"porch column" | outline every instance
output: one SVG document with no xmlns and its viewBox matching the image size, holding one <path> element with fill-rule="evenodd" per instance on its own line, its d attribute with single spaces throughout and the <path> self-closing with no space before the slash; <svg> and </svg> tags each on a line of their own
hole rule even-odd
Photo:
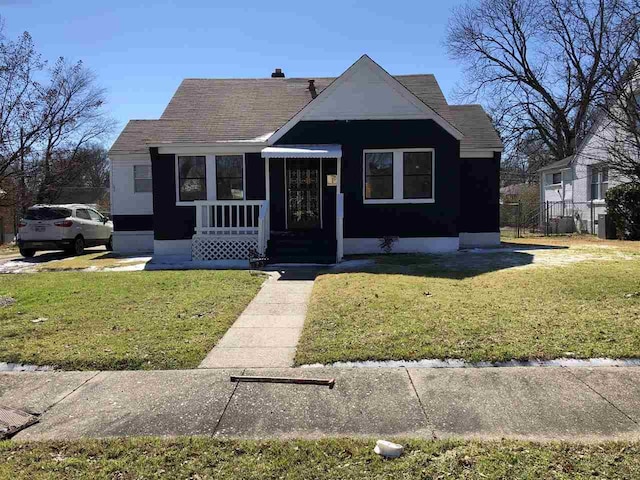
<svg viewBox="0 0 640 480">
<path fill-rule="evenodd" d="M 343 259 L 343 236 L 344 238 L 343 229 L 344 205 L 344 197 L 341 191 L 341 156 L 337 156 L 337 168 L 336 172 L 337 174 L 336 197 L 336 238 L 337 242 L 336 247 L 336 261 L 339 262 Z"/>
</svg>

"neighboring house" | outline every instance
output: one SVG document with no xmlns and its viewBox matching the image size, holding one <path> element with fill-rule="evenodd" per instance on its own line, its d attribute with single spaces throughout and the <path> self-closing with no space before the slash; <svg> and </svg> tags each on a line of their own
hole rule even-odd
<svg viewBox="0 0 640 480">
<path fill-rule="evenodd" d="M 184 79 L 159 120 L 131 120 L 109 151 L 112 169 L 112 213 L 115 226 L 114 246 L 117 251 L 153 250 L 155 255 L 191 256 L 196 260 L 242 259 L 259 252 L 281 261 L 313 261 L 334 262 L 346 254 L 380 253 L 383 237 L 393 237 L 392 252 L 431 252 L 454 251 L 461 247 L 499 244 L 499 172 L 502 143 L 485 111 L 478 105 L 449 105 L 432 74 L 392 76 L 365 55 L 337 78 L 286 78 L 278 68 L 269 79 Z"/>
<path fill-rule="evenodd" d="M 515 184 L 507 185 L 500 188 L 500 198 L 502 203 L 506 203 L 519 202 L 523 194 L 527 192 L 531 188 L 531 184 L 527 183 L 519 183 Z"/>
<path fill-rule="evenodd" d="M 541 211 L 541 222 L 551 221 L 555 226 L 554 233 L 569 233 L 573 232 L 598 234 L 598 216 L 606 213 L 605 195 L 608 189 L 625 181 L 625 179 L 610 172 L 606 164 L 607 154 L 606 135 L 602 132 L 608 127 L 602 124 L 596 124 L 591 134 L 588 135 L 578 148 L 576 154 L 551 164 L 539 170 L 540 176 Z"/>
<path fill-rule="evenodd" d="M 630 180 L 608 168 L 612 146 L 632 158 L 637 158 L 637 144 L 626 142 L 624 138 L 629 138 L 630 121 L 637 122 L 637 108 L 640 103 L 640 72 L 637 62 L 633 62 L 623 77 L 622 89 L 616 94 L 620 96 L 611 98 L 605 109 L 600 111 L 589 133 L 579 145 L 575 154 L 540 169 L 541 223 L 548 222 L 562 227 L 559 233 L 578 231 L 598 234 L 598 217 L 606 212 L 605 196 L 608 189 Z M 635 103 L 628 105 L 628 95 L 635 98 Z"/>
</svg>

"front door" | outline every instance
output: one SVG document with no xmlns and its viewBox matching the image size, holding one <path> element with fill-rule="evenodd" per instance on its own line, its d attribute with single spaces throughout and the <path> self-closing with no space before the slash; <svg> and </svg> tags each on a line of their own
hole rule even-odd
<svg viewBox="0 0 640 480">
<path fill-rule="evenodd" d="M 291 230 L 312 230 L 321 228 L 321 219 L 320 200 L 321 196 L 320 169 L 320 159 L 286 159 L 287 216 L 287 227 Z"/>
</svg>

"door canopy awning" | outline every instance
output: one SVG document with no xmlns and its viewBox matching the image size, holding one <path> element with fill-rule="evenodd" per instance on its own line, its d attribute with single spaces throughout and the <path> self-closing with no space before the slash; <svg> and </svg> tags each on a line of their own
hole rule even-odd
<svg viewBox="0 0 640 480">
<path fill-rule="evenodd" d="M 341 145 L 333 144 L 331 145 L 296 145 L 272 146 L 262 149 L 261 153 L 263 158 L 341 158 L 342 154 Z"/>
</svg>

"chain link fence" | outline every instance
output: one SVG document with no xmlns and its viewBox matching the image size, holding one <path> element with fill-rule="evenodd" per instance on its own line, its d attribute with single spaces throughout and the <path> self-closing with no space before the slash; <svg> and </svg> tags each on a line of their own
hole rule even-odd
<svg viewBox="0 0 640 480">
<path fill-rule="evenodd" d="M 598 216 L 606 213 L 606 205 L 601 201 L 589 201 L 585 202 L 505 202 L 500 205 L 500 224 L 501 234 L 506 237 L 522 238 L 528 236 L 543 236 L 576 233 L 596 234 L 598 230 Z"/>
</svg>

